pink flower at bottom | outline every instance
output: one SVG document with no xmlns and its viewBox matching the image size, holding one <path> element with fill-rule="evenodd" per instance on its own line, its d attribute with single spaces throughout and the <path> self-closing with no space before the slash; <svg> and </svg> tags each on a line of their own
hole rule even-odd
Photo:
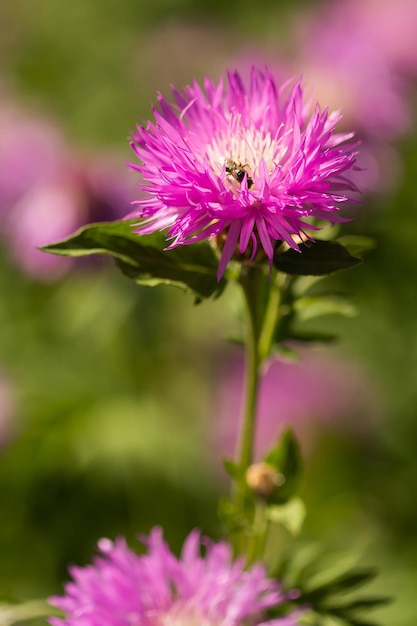
<svg viewBox="0 0 417 626">
<path fill-rule="evenodd" d="M 100 556 L 90 566 L 69 568 L 73 580 L 65 586 L 66 596 L 54 597 L 49 600 L 52 605 L 64 611 L 66 617 L 48 619 L 52 626 L 276 626 L 295 626 L 298 618 L 295 614 L 265 622 L 265 611 L 285 601 L 285 597 L 276 581 L 267 578 L 263 565 L 257 564 L 245 571 L 242 560 L 232 560 L 232 548 L 225 542 L 214 543 L 201 539 L 199 531 L 193 530 L 186 540 L 180 558 L 175 557 L 163 539 L 161 529 L 155 527 L 145 541 L 148 552 L 140 557 L 128 547 L 124 539 L 120 538 L 113 542 L 103 538 L 99 543 Z M 205 556 L 201 556 L 201 545 L 205 547 Z"/>
</svg>

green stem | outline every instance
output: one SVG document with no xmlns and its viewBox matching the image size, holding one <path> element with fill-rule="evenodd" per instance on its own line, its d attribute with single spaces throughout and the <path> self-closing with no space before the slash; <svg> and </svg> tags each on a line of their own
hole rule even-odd
<svg viewBox="0 0 417 626">
<path fill-rule="evenodd" d="M 249 267 L 241 278 L 241 282 L 246 302 L 249 321 L 246 340 L 246 362 L 245 399 L 239 444 L 237 454 L 237 463 L 242 471 L 246 470 L 252 462 L 253 452 L 253 444 L 255 432 L 255 423 L 259 384 L 259 371 L 260 363 L 258 347 L 258 343 L 262 327 L 263 287 L 264 282 L 262 270 L 255 267 Z M 243 482 L 239 489 L 238 503 L 242 504 L 246 489 Z"/>
<path fill-rule="evenodd" d="M 268 525 L 267 514 L 267 507 L 264 501 L 258 500 L 255 505 L 252 534 L 248 547 L 247 554 L 247 558 L 246 562 L 247 566 L 258 560 L 262 560 L 264 553 Z"/>
<path fill-rule="evenodd" d="M 281 298 L 281 290 L 279 282 L 279 276 L 277 272 L 274 272 L 274 274 L 271 278 L 271 282 L 269 292 L 269 296 L 264 318 L 262 329 L 259 340 L 259 358 L 261 363 L 268 358 L 273 341 L 279 315 Z"/>
<path fill-rule="evenodd" d="M 269 356 L 279 312 L 280 298 L 280 287 L 276 273 L 268 284 L 268 299 L 266 309 L 264 309 L 264 298 L 265 276 L 262 270 L 251 266 L 241 278 L 242 285 L 246 303 L 249 321 L 246 340 L 246 381 L 245 386 L 246 392 L 241 434 L 237 457 L 237 463 L 242 470 L 246 470 L 252 462 L 255 430 L 257 404 L 261 363 Z"/>
<path fill-rule="evenodd" d="M 266 532 L 265 513 L 259 506 L 254 512 L 256 519 L 249 522 L 248 516 L 253 505 L 249 498 L 249 488 L 246 482 L 246 471 L 253 462 L 253 451 L 255 435 L 260 376 L 260 369 L 263 361 L 269 356 L 273 340 L 280 307 L 280 287 L 276 272 L 269 278 L 264 267 L 256 266 L 247 266 L 242 269 L 240 280 L 247 309 L 246 352 L 245 390 L 244 407 L 236 458 L 240 478 L 236 482 L 234 490 L 234 502 L 237 519 L 251 524 L 253 531 L 248 534 L 246 529 L 237 533 L 235 547 L 239 554 L 246 551 L 249 562 L 258 555 L 262 548 Z M 259 517 L 261 513 L 264 518 L 261 524 Z"/>
</svg>

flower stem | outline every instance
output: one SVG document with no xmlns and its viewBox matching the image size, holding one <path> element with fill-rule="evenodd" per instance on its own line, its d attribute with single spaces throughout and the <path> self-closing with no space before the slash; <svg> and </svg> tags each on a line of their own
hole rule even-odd
<svg viewBox="0 0 417 626">
<path fill-rule="evenodd" d="M 261 333 L 259 339 L 259 358 L 261 363 L 268 358 L 270 353 L 278 320 L 281 300 L 281 290 L 279 282 L 279 276 L 277 272 L 275 272 L 270 281 L 269 294 L 267 306 L 265 312 Z"/>
<path fill-rule="evenodd" d="M 245 391 L 244 405 L 239 440 L 236 455 L 236 465 L 239 469 L 239 478 L 236 482 L 234 490 L 234 503 L 237 520 L 243 522 L 242 530 L 247 523 L 254 526 L 248 537 L 246 529 L 238 533 L 236 547 L 239 552 L 248 551 L 247 558 L 251 561 L 259 551 L 265 539 L 264 535 L 267 527 L 265 523 L 259 524 L 259 512 L 253 511 L 250 496 L 249 488 L 246 481 L 246 474 L 247 470 L 253 462 L 253 454 L 255 435 L 261 364 L 268 358 L 274 338 L 276 325 L 278 320 L 280 303 L 280 286 L 276 272 L 269 278 L 264 267 L 256 266 L 247 266 L 242 269 L 240 280 L 247 309 L 246 348 Z M 257 520 L 250 521 L 254 512 Z"/>
<path fill-rule="evenodd" d="M 252 534 L 248 545 L 246 562 L 248 567 L 255 561 L 262 560 L 264 553 L 268 525 L 267 514 L 267 507 L 265 502 L 258 500 L 255 505 Z"/>
<path fill-rule="evenodd" d="M 240 439 L 237 454 L 237 463 L 243 473 L 252 462 L 255 431 L 255 425 L 259 383 L 259 374 L 260 362 L 258 344 L 262 328 L 263 308 L 263 294 L 264 278 L 262 270 L 256 267 L 249 267 L 241 278 L 247 309 L 249 322 L 247 326 L 246 341 L 246 367 L 245 398 L 244 410 L 242 420 Z M 244 485 L 241 489 L 243 496 L 246 489 Z"/>
</svg>

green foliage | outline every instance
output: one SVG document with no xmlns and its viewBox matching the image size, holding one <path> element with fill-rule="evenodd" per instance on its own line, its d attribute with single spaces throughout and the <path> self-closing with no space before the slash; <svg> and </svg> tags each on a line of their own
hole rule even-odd
<svg viewBox="0 0 417 626">
<path fill-rule="evenodd" d="M 268 532 L 268 525 L 278 525 L 284 528 L 292 535 L 298 535 L 304 522 L 306 512 L 304 503 L 300 497 L 294 497 L 300 481 L 302 466 L 300 451 L 297 441 L 292 431 L 288 429 L 283 434 L 274 449 L 267 455 L 263 462 L 253 464 L 245 471 L 235 462 L 228 460 L 223 461 L 225 469 L 238 489 L 245 485 L 245 505 L 243 509 L 238 507 L 233 500 L 222 500 L 219 509 L 219 513 L 223 523 L 231 535 L 241 533 L 245 534 L 246 538 L 256 546 L 259 539 L 261 550 Z M 263 554 L 259 553 L 256 558 L 261 559 Z"/>
<path fill-rule="evenodd" d="M 244 477 L 244 473 L 239 465 L 233 461 L 228 459 L 223 459 L 223 464 L 226 471 L 229 476 L 234 480 L 239 481 L 237 480 L 242 480 Z"/>
<path fill-rule="evenodd" d="M 285 273 L 292 275 L 314 275 L 312 276 L 326 275 L 343 269 L 347 269 L 361 263 L 361 259 L 352 255 L 347 248 L 340 243 L 332 241 L 317 240 L 307 244 L 302 244 L 299 252 L 291 248 L 281 253 L 279 248 L 274 258 L 274 264 L 277 269 Z"/>
<path fill-rule="evenodd" d="M 13 624 L 30 622 L 33 625 L 35 618 L 45 618 L 39 621 L 39 623 L 47 625 L 46 618 L 55 615 L 60 615 L 62 613 L 53 608 L 44 600 L 35 600 L 18 604 L 4 604 L 0 602 L 0 622 L 1 626 L 13 626 Z"/>
<path fill-rule="evenodd" d="M 95 254 L 103 254 L 112 256 L 123 273 L 140 285 L 155 286 L 162 284 L 175 286 L 192 293 L 198 302 L 212 296 L 217 297 L 225 287 L 224 279 L 218 282 L 217 277 L 218 259 L 215 252 L 207 242 L 201 242 L 188 246 L 183 246 L 170 250 L 165 250 L 167 243 L 163 233 L 157 232 L 150 235 L 138 235 L 133 232 L 133 223 L 126 221 L 94 224 L 84 227 L 67 239 L 41 248 L 46 252 L 63 256 L 79 257 Z"/>
<path fill-rule="evenodd" d="M 288 604 L 298 606 L 307 611 L 302 623 L 322 626 L 324 617 L 335 619 L 337 624 L 344 624 L 348 626 L 378 626 L 375 622 L 368 621 L 362 614 L 391 602 L 389 597 L 369 595 L 357 597 L 356 592 L 373 580 L 378 573 L 374 568 L 352 567 L 343 570 L 334 562 L 330 571 L 326 570 L 323 560 L 317 553 L 307 554 L 301 550 L 301 555 L 293 554 L 283 561 L 273 575 L 284 581 L 287 589 L 298 589 L 299 595 Z M 284 613 L 286 609 L 281 607 L 278 614 Z"/>
<path fill-rule="evenodd" d="M 305 322 L 315 321 L 320 318 L 335 315 L 350 318 L 357 316 L 356 307 L 345 294 L 328 287 L 320 289 L 319 287 L 325 277 L 295 276 L 287 276 L 283 282 L 280 306 L 280 313 L 276 327 L 274 341 L 278 350 L 282 350 L 282 343 L 288 341 L 295 341 L 305 343 L 331 343 L 337 340 L 336 333 L 319 330 L 311 330 L 307 328 Z"/>
<path fill-rule="evenodd" d="M 297 535 L 300 533 L 306 514 L 306 508 L 304 502 L 299 497 L 293 497 L 287 503 L 280 505 L 274 505 L 268 506 L 266 514 L 269 521 L 282 525 L 293 535 Z"/>
<path fill-rule="evenodd" d="M 269 452 L 265 458 L 265 462 L 275 468 L 284 478 L 283 484 L 276 489 L 271 497 L 270 501 L 276 504 L 286 503 L 295 494 L 300 482 L 302 467 L 302 463 L 299 445 L 291 429 L 287 429 L 282 435 L 274 449 Z"/>
</svg>

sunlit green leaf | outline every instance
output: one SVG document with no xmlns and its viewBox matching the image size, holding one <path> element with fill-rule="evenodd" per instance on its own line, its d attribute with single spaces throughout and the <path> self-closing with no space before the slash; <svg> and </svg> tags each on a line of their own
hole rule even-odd
<svg viewBox="0 0 417 626">
<path fill-rule="evenodd" d="M 341 315 L 347 317 L 354 317 L 357 311 L 354 305 L 345 298 L 337 294 L 315 294 L 299 298 L 294 303 L 294 307 L 299 321 L 303 321 L 327 315 Z"/>
<path fill-rule="evenodd" d="M 193 293 L 198 300 L 219 295 L 225 286 L 225 280 L 217 281 L 218 258 L 208 242 L 198 242 L 191 245 L 179 246 L 171 250 L 165 250 L 167 244 L 164 234 L 159 232 L 148 235 L 139 235 L 134 233 L 130 221 L 94 224 L 84 227 L 67 239 L 41 248 L 46 252 L 59 255 L 76 257 L 100 254 L 112 256 L 123 273 L 139 284 L 153 286 L 164 284 L 176 286 Z"/>
<path fill-rule="evenodd" d="M 273 505 L 268 507 L 267 512 L 267 516 L 270 521 L 283 525 L 291 534 L 295 535 L 299 534 L 306 515 L 306 509 L 303 501 L 299 498 L 294 498 L 282 505 Z"/>
<path fill-rule="evenodd" d="M 27 621 L 31 621 L 36 618 L 43 617 L 48 617 L 61 614 L 54 608 L 53 608 L 44 600 L 34 600 L 19 604 L 8 605 L 0 603 L 0 626 L 12 626 L 18 623 L 20 624 Z"/>
</svg>

